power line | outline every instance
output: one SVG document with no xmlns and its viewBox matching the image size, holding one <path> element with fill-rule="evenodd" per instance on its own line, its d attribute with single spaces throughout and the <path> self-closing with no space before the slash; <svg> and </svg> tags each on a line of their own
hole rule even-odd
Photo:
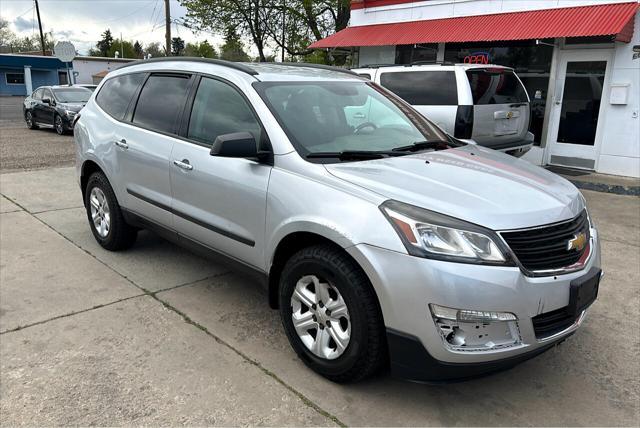
<svg viewBox="0 0 640 428">
<path fill-rule="evenodd" d="M 113 18 L 108 20 L 96 22 L 94 24 L 98 25 L 102 25 L 102 24 L 111 22 L 123 19 L 133 15 L 147 7 L 156 0 L 151 0 L 143 5 L 143 6 L 137 9 L 132 12 L 125 15 L 117 18 Z"/>
</svg>

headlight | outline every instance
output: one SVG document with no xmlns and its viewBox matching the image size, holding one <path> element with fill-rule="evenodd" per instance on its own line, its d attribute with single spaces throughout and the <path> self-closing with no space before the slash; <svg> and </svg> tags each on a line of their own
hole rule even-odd
<svg viewBox="0 0 640 428">
<path fill-rule="evenodd" d="M 495 233 L 477 225 L 400 202 L 388 200 L 379 207 L 398 233 L 409 253 L 416 256 L 459 262 L 502 265 L 513 265 L 507 249 L 502 246 L 501 242 Z"/>
</svg>

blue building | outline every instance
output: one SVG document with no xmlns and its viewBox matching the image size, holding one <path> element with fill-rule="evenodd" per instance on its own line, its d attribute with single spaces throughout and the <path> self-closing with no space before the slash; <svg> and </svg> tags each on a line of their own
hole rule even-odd
<svg viewBox="0 0 640 428">
<path fill-rule="evenodd" d="M 62 62 L 54 57 L 30 55 L 4 54 L 0 54 L 0 95 L 4 96 L 9 95 L 22 96 L 26 96 L 39 86 L 65 84 L 69 83 L 69 74 L 67 70 L 67 64 Z M 68 63 L 70 69 L 72 63 Z"/>
</svg>

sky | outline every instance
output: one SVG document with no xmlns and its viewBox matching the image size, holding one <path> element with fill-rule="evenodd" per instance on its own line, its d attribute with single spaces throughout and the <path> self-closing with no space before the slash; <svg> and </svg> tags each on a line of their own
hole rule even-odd
<svg viewBox="0 0 640 428">
<path fill-rule="evenodd" d="M 119 39 L 121 33 L 124 40 L 139 41 L 144 45 L 150 42 L 159 42 L 163 47 L 165 34 L 164 17 L 164 0 L 38 0 L 44 32 L 53 31 L 55 39 L 59 41 L 63 40 L 72 42 L 80 54 L 85 54 L 93 47 L 107 28 L 111 30 L 113 37 Z M 9 22 L 12 30 L 20 36 L 30 36 L 38 33 L 37 19 L 33 0 L 0 0 L 0 16 Z M 187 42 L 207 40 L 217 48 L 222 42 L 222 36 L 206 33 L 195 34 L 182 26 L 172 23 L 172 37 L 180 37 Z M 170 0 L 171 18 L 180 18 L 186 16 L 186 9 L 176 0 Z"/>
</svg>

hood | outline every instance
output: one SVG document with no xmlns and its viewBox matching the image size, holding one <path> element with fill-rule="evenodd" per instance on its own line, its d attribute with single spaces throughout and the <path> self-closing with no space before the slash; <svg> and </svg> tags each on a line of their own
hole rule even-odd
<svg viewBox="0 0 640 428">
<path fill-rule="evenodd" d="M 497 230 L 521 228 L 546 224 L 569 219 L 577 215 L 584 206 L 581 195 L 575 186 L 563 178 L 528 162 L 505 154 L 474 145 L 470 145 L 458 148 L 369 161 L 324 165 L 329 173 L 348 182 L 365 188 L 388 198 L 411 204 Z"/>
<path fill-rule="evenodd" d="M 81 110 L 86 104 L 86 102 L 82 102 L 84 103 L 59 103 L 58 106 L 63 109 L 66 110 L 77 112 Z"/>
</svg>

